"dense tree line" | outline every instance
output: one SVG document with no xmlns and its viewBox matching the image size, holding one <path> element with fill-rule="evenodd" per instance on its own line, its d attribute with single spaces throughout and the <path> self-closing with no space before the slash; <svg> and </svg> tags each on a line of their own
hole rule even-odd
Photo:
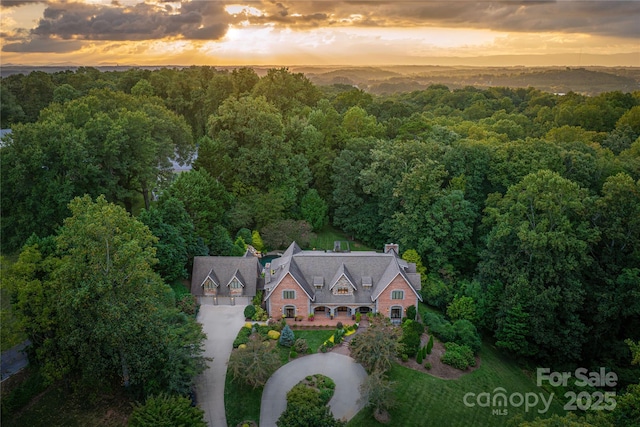
<svg viewBox="0 0 640 427">
<path fill-rule="evenodd" d="M 206 67 L 101 73 L 91 68 L 52 74 L 15 75 L 2 79 L 2 126 L 12 126 L 13 133 L 2 149 L 2 251 L 16 251 L 33 232 L 42 237 L 52 234 L 70 214 L 67 204 L 74 196 L 102 194 L 137 215 L 157 237 L 158 272 L 167 280 L 184 277 L 194 254 L 233 254 L 249 243 L 235 234 L 241 229 L 266 231 L 265 245 L 275 249 L 295 226 L 300 237 L 330 222 L 361 242 L 377 249 L 390 240 L 415 251 L 425 270 L 422 295 L 427 303 L 443 309 L 462 298 L 476 309 L 475 324 L 507 352 L 553 366 L 573 364 L 612 366 L 626 381 L 634 380 L 626 339 L 640 340 L 640 93 L 611 92 L 592 97 L 569 93 L 562 97 L 530 88 L 456 89 L 434 84 L 425 90 L 380 97 L 350 86 L 315 87 L 305 76 L 277 68 L 262 77 L 246 67 L 229 72 Z M 198 147 L 194 170 L 172 178 L 167 172 L 169 158 L 186 159 Z"/>
</svg>

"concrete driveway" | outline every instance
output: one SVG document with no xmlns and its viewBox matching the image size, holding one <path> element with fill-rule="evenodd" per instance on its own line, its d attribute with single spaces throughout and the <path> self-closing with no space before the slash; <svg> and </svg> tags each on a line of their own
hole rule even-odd
<svg viewBox="0 0 640 427">
<path fill-rule="evenodd" d="M 364 406 L 364 402 L 359 402 L 360 396 L 360 386 L 367 377 L 364 368 L 350 357 L 330 352 L 331 353 L 319 353 L 299 358 L 285 365 L 276 371 L 266 384 L 263 391 L 261 403 L 260 422 L 260 427 L 275 427 L 277 419 L 286 408 L 286 393 L 294 386 L 308 375 L 321 374 L 331 378 L 336 384 L 334 395 L 330 401 L 329 406 L 334 417 L 338 419 L 349 420 Z"/>
<path fill-rule="evenodd" d="M 227 427 L 224 403 L 224 391 L 227 363 L 233 346 L 233 342 L 244 322 L 244 304 L 232 306 L 228 305 L 210 305 L 202 303 L 196 320 L 203 325 L 203 331 L 208 335 L 205 344 L 205 356 L 214 358 L 209 364 L 209 368 L 196 380 L 196 393 L 199 407 L 205 411 L 205 420 L 210 427 Z"/>
</svg>

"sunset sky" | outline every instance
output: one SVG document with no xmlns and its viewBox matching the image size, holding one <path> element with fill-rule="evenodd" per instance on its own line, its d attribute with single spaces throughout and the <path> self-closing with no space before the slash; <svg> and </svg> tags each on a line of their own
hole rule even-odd
<svg viewBox="0 0 640 427">
<path fill-rule="evenodd" d="M 578 65 L 640 66 L 640 1 L 592 1 L 578 0 L 542 1 L 359 1 L 341 2 L 317 0 L 312 2 L 304 1 L 101 0 L 1 0 L 1 64 L 44 65 L 325 65 L 452 64 L 469 65 Z"/>
</svg>

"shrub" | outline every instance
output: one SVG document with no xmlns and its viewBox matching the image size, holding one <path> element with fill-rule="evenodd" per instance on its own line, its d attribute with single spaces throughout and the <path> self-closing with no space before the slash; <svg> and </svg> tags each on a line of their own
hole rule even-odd
<svg viewBox="0 0 640 427">
<path fill-rule="evenodd" d="M 401 360 L 404 362 L 407 362 L 409 358 L 407 354 L 405 353 L 404 352 L 401 356 Z"/>
<path fill-rule="evenodd" d="M 403 331 L 408 330 L 416 331 L 417 332 L 422 333 L 424 330 L 424 326 L 421 324 L 405 317 L 403 320 L 401 327 L 402 327 Z"/>
<path fill-rule="evenodd" d="M 323 343 L 320 347 L 320 350 L 322 353 L 326 353 L 327 351 L 327 346 Z"/>
<path fill-rule="evenodd" d="M 253 317 L 256 313 L 256 307 L 253 305 L 248 305 L 244 310 L 244 315 L 246 319 L 252 319 Z"/>
<path fill-rule="evenodd" d="M 303 338 L 299 338 L 295 340 L 294 345 L 294 350 L 299 353 L 307 353 L 309 349 L 308 346 L 307 341 Z"/>
<path fill-rule="evenodd" d="M 266 321 L 268 317 L 268 315 L 265 310 L 260 307 L 256 307 L 254 306 L 256 309 L 255 313 L 252 317 L 251 319 L 255 321 Z"/>
<path fill-rule="evenodd" d="M 355 320 L 357 324 L 358 323 L 361 321 L 362 314 L 359 312 L 357 312 L 355 316 Z"/>
<path fill-rule="evenodd" d="M 419 352 L 418 350 L 416 357 L 416 361 L 418 364 L 422 364 L 423 360 L 423 357 L 421 349 Z"/>
<path fill-rule="evenodd" d="M 279 341 L 279 344 L 285 347 L 289 347 L 293 346 L 295 339 L 294 333 L 293 332 L 287 324 L 282 330 Z"/>
<path fill-rule="evenodd" d="M 192 406 L 192 401 L 188 398 L 180 396 L 170 396 L 162 394 L 155 397 L 149 397 L 143 405 L 136 404 L 127 424 L 132 427 L 145 427 L 166 426 L 171 425 L 176 426 L 180 425 L 198 427 L 206 427 L 206 423 L 203 418 L 204 411 L 196 406 Z"/>
<path fill-rule="evenodd" d="M 281 334 L 281 333 L 275 330 L 270 330 L 267 334 L 268 338 L 272 340 L 277 340 L 280 338 Z"/>
<path fill-rule="evenodd" d="M 257 291 L 255 296 L 253 297 L 252 302 L 253 305 L 259 307 L 261 306 L 263 297 L 263 292 L 265 291 L 260 290 L 258 291 Z"/>
<path fill-rule="evenodd" d="M 426 361 L 424 365 L 425 369 L 430 370 L 432 367 L 431 363 L 427 362 Z"/>
<path fill-rule="evenodd" d="M 468 346 L 460 345 L 452 342 L 445 344 L 446 351 L 440 360 L 444 363 L 461 370 L 465 370 L 470 366 L 475 366 L 475 358 L 472 350 Z"/>
<path fill-rule="evenodd" d="M 336 329 L 339 329 L 337 330 L 343 329 L 343 325 L 342 322 L 338 321 L 340 322 L 337 322 Z"/>
<path fill-rule="evenodd" d="M 475 326 L 468 320 L 458 320 L 454 322 L 452 328 L 455 334 L 454 342 L 459 344 L 468 346 L 475 354 L 480 350 L 481 344 L 481 339 L 479 334 Z"/>
<path fill-rule="evenodd" d="M 307 386 L 303 383 L 297 383 L 287 394 L 287 405 L 302 406 L 319 406 L 321 403 L 318 391 L 313 388 Z"/>
<path fill-rule="evenodd" d="M 415 320 L 416 318 L 417 313 L 416 308 L 414 305 L 410 305 L 412 306 L 407 307 L 406 312 L 406 317 L 411 320 Z"/>
<path fill-rule="evenodd" d="M 291 359 L 295 359 L 298 355 L 298 353 L 296 351 L 292 350 L 291 352 L 290 350 L 289 356 Z"/>
<path fill-rule="evenodd" d="M 233 348 L 237 348 L 242 344 L 246 344 L 249 340 L 250 335 L 251 335 L 252 330 L 253 329 L 244 327 L 239 332 L 236 338 L 233 343 Z"/>
<path fill-rule="evenodd" d="M 408 319 L 402 326 L 402 337 L 400 341 L 404 346 L 404 352 L 410 357 L 414 357 L 417 353 L 421 343 L 421 335 L 424 331 L 424 327 L 421 323 L 413 321 Z"/>
<path fill-rule="evenodd" d="M 334 394 L 334 390 L 329 388 L 325 388 L 320 390 L 319 396 L 322 403 L 324 405 L 328 404 L 328 403 L 333 395 Z"/>
<path fill-rule="evenodd" d="M 433 335 L 430 335 L 430 337 L 428 343 L 426 347 L 426 352 L 427 354 L 431 354 L 432 350 L 434 344 Z"/>
<path fill-rule="evenodd" d="M 194 315 L 196 312 L 197 304 L 197 300 L 195 296 L 190 294 L 186 294 L 179 299 L 177 303 L 177 308 L 186 314 L 190 315 Z"/>
<path fill-rule="evenodd" d="M 283 317 L 282 317 L 279 322 L 277 326 L 277 330 L 281 332 L 287 325 L 286 319 Z"/>
<path fill-rule="evenodd" d="M 420 336 L 415 331 L 411 330 L 404 331 L 401 339 L 399 340 L 404 347 L 404 352 L 410 357 L 415 357 L 418 351 L 420 344 Z"/>
<path fill-rule="evenodd" d="M 337 329 L 334 334 L 334 344 L 339 344 L 342 342 L 344 335 L 345 334 L 344 329 Z"/>
</svg>

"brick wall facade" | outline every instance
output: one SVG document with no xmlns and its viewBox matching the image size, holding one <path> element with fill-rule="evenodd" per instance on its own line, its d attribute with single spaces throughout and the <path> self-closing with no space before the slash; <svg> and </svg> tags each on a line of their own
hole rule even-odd
<svg viewBox="0 0 640 427">
<path fill-rule="evenodd" d="M 269 313 L 272 318 L 277 318 L 285 313 L 285 307 L 290 306 L 295 307 L 295 315 L 301 315 L 305 317 L 309 315 L 309 299 L 307 295 L 289 273 L 282 280 L 269 298 Z M 283 299 L 283 292 L 288 290 L 295 291 L 295 299 Z"/>
<path fill-rule="evenodd" d="M 386 317 L 390 317 L 392 312 L 392 307 L 403 307 L 400 313 L 401 317 L 405 317 L 406 310 L 410 305 L 414 305 L 417 309 L 418 298 L 414 291 L 399 274 L 380 295 L 377 300 L 377 311 Z M 404 291 L 404 297 L 402 300 L 392 299 L 392 295 L 393 291 Z"/>
</svg>

